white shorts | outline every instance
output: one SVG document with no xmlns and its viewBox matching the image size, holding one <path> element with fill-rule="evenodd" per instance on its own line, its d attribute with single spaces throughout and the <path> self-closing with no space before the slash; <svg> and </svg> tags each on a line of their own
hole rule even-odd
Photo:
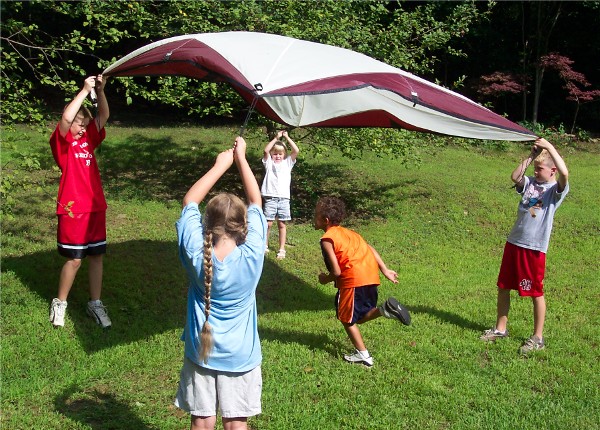
<svg viewBox="0 0 600 430">
<path fill-rule="evenodd" d="M 174 402 L 175 406 L 195 416 L 202 417 L 216 416 L 218 410 L 223 418 L 243 418 L 257 415 L 261 413 L 262 373 L 260 365 L 247 372 L 226 372 L 209 369 L 200 366 L 188 359 L 184 358 L 178 391 Z"/>
</svg>

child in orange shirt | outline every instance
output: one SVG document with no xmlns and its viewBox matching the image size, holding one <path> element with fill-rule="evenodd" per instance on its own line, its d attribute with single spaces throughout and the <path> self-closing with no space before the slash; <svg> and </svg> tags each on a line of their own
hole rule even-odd
<svg viewBox="0 0 600 430">
<path fill-rule="evenodd" d="M 345 216 L 345 205 L 341 199 L 334 197 L 322 197 L 316 204 L 314 223 L 314 228 L 326 231 L 321 240 L 321 250 L 329 273 L 319 273 L 319 282 L 324 285 L 333 281 L 338 289 L 335 300 L 337 317 L 343 325 L 356 350 L 353 354 L 343 355 L 347 362 L 362 364 L 368 367 L 373 366 L 373 360 L 364 343 L 358 325 L 382 316 L 388 318 L 396 318 L 406 325 L 410 324 L 410 315 L 407 309 L 391 296 L 381 306 L 377 307 L 379 278 L 379 271 L 393 283 L 397 283 L 397 273 L 387 268 L 377 251 L 364 240 L 359 234 L 339 225 Z"/>
</svg>

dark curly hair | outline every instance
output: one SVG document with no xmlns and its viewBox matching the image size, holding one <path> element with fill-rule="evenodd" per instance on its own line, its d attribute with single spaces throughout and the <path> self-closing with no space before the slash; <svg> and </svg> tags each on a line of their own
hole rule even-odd
<svg viewBox="0 0 600 430">
<path fill-rule="evenodd" d="M 339 225 L 345 219 L 346 215 L 346 209 L 345 204 L 340 198 L 332 196 L 326 196 L 320 198 L 317 202 L 315 209 L 324 218 L 328 218 L 332 225 Z"/>
</svg>

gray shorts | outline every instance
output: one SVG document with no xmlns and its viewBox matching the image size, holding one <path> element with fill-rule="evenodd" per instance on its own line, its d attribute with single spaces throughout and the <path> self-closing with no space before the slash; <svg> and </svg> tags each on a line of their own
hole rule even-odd
<svg viewBox="0 0 600 430">
<path fill-rule="evenodd" d="M 264 214 L 267 221 L 272 221 L 276 219 L 276 218 L 280 221 L 291 221 L 290 199 L 286 198 L 272 197 L 263 197 L 264 201 Z"/>
<path fill-rule="evenodd" d="M 260 365 L 247 372 L 226 372 L 209 369 L 200 366 L 188 359 L 184 358 L 178 391 L 174 402 L 175 406 L 188 412 L 192 415 L 201 417 L 216 416 L 218 410 L 223 418 L 243 418 L 257 415 L 261 413 L 262 373 Z"/>
</svg>

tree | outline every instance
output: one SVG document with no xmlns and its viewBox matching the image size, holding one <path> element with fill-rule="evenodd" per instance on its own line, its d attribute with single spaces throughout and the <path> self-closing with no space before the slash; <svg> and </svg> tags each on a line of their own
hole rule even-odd
<svg viewBox="0 0 600 430">
<path fill-rule="evenodd" d="M 540 67 L 544 70 L 555 70 L 564 83 L 563 87 L 567 92 L 567 100 L 576 102 L 576 109 L 570 131 L 571 135 L 574 131 L 579 109 L 582 104 L 591 102 L 600 99 L 600 90 L 587 90 L 583 89 L 592 86 L 583 74 L 575 71 L 571 67 L 574 61 L 557 53 L 551 53 L 540 58 Z"/>
<path fill-rule="evenodd" d="M 65 102 L 80 86 L 84 76 L 101 71 L 119 57 L 149 42 L 179 34 L 235 30 L 270 32 L 349 48 L 418 74 L 430 73 L 443 56 L 465 56 L 464 52 L 452 46 L 484 15 L 473 3 L 425 3 L 374 1 L 316 1 L 308 2 L 286 1 L 253 1 L 235 2 L 183 0 L 179 1 L 109 2 L 96 0 L 67 2 L 38 0 L 27 2 L 1 2 L 3 22 L 0 37 L 3 59 L 1 67 L 3 102 L 0 110 L 5 124 L 22 122 L 41 123 L 48 119 L 49 113 L 44 104 L 60 110 Z M 170 106 L 177 111 L 201 117 L 234 115 L 246 108 L 240 97 L 226 86 L 169 76 L 156 78 L 116 78 L 107 86 L 111 103 L 122 102 L 150 107 Z M 381 140 L 381 132 L 372 137 L 365 131 L 364 140 L 369 143 Z"/>
<path fill-rule="evenodd" d="M 507 94 L 521 94 L 527 91 L 528 76 L 520 76 L 513 73 L 497 71 L 489 75 L 481 76 L 477 83 L 475 85 L 476 90 L 482 97 L 489 97 L 498 98 Z M 506 104 L 505 106 L 505 113 L 506 111 Z"/>
</svg>

